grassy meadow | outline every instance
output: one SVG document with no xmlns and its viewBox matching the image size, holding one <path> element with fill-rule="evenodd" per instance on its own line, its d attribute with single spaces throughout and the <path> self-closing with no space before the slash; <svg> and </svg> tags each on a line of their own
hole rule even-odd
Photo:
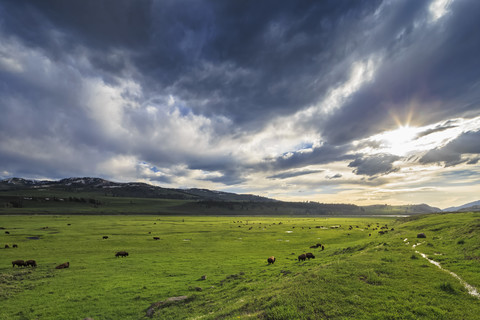
<svg viewBox="0 0 480 320">
<path fill-rule="evenodd" d="M 187 296 L 186 300 L 166 303 L 155 309 L 152 319 L 476 319 L 480 319 L 480 299 L 469 294 L 459 281 L 421 257 L 415 250 L 426 254 L 476 288 L 480 289 L 480 213 L 457 213 L 453 214 L 431 214 L 399 219 L 388 217 L 331 218 L 327 217 L 256 217 L 140 216 L 136 215 L 108 216 L 98 215 L 0 216 L 0 315 L 0 319 L 82 319 L 88 317 L 96 319 L 147 319 L 146 311 L 152 303 L 163 301 L 170 297 Z M 38 268 L 12 268 L 11 260 L 37 260 Z M 317 258 L 299 263 L 297 255 L 311 251 Z M 129 252 L 129 257 L 114 257 L 120 249 Z M 54 267 L 68 261 L 71 268 L 58 270 Z M 277 261 L 272 265 L 267 265 L 267 257 L 274 255 Z M 426 233 L 427 239 L 416 239 L 418 232 Z M 324 250 L 309 247 L 318 243 L 324 244 Z"/>
</svg>

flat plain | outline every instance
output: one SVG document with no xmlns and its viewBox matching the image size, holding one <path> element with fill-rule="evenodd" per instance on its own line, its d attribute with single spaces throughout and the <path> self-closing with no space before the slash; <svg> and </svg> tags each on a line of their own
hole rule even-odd
<svg viewBox="0 0 480 320">
<path fill-rule="evenodd" d="M 233 217 L 106 215 L 48 215 L 0 216 L 0 319 L 82 319 L 88 317 L 96 319 L 147 319 L 147 310 L 154 303 L 173 297 L 185 296 L 184 300 L 158 303 L 149 313 L 153 319 L 442 319 L 480 319 L 480 298 L 469 293 L 462 282 L 422 257 L 421 252 L 475 288 L 480 288 L 480 213 L 457 213 L 420 215 L 406 218 L 380 217 Z M 37 267 L 13 267 L 10 261 L 36 259 Z M 298 255 L 313 252 L 314 259 L 298 262 Z M 70 262 L 70 268 L 54 269 L 58 264 Z M 128 257 L 116 257 L 115 253 L 123 250 L 129 253 Z M 276 256 L 275 264 L 266 263 L 269 256 Z M 416 237 L 421 231 L 427 235 L 423 240 Z"/>
</svg>

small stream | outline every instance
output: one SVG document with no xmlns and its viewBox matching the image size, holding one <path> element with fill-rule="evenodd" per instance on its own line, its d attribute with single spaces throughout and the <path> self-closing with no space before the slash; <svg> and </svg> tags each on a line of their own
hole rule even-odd
<svg viewBox="0 0 480 320">
<path fill-rule="evenodd" d="M 440 263 L 429 258 L 428 257 L 427 255 L 416 250 L 415 251 L 416 253 L 420 255 L 432 264 L 433 264 L 442 270 L 448 273 L 455 278 L 460 281 L 460 282 L 467 290 L 469 294 L 475 297 L 480 298 L 480 295 L 478 291 L 475 287 L 471 285 L 466 282 L 456 274 L 453 272 L 446 269 L 442 267 Z M 421 244 L 422 243 L 418 243 L 413 245 L 412 244 L 412 248 L 416 248 L 417 246 Z M 405 239 L 404 242 L 408 241 L 409 240 Z"/>
</svg>

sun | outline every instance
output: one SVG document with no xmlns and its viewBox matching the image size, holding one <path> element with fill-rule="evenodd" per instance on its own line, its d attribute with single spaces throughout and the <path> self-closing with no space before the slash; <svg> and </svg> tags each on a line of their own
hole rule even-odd
<svg viewBox="0 0 480 320">
<path fill-rule="evenodd" d="M 419 129 L 414 127 L 406 126 L 402 126 L 397 129 L 391 131 L 387 131 L 377 136 L 378 141 L 381 143 L 383 148 L 388 152 L 395 155 L 401 156 L 405 156 L 410 152 L 415 150 L 417 146 L 415 141 L 418 135 Z"/>
</svg>

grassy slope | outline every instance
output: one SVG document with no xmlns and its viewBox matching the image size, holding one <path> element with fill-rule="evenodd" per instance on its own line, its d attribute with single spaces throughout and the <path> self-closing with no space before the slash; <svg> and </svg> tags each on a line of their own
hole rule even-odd
<svg viewBox="0 0 480 320">
<path fill-rule="evenodd" d="M 5 227 L 11 235 L 0 233 L 0 243 L 19 244 L 18 249 L 0 249 L 0 319 L 79 319 L 89 316 L 97 319 L 139 319 L 144 317 L 146 308 L 152 303 L 172 296 L 189 295 L 188 301 L 174 304 L 157 311 L 155 319 L 216 319 L 227 318 L 302 319 L 476 319 L 480 313 L 480 300 L 469 295 L 458 281 L 414 253 L 411 245 L 418 232 L 425 232 L 428 238 L 417 248 L 480 289 L 480 238 L 480 213 L 420 216 L 397 222 L 389 218 L 288 218 L 232 217 L 76 216 L 0 216 L 0 227 Z M 38 269 L 12 269 L 10 262 L 16 259 L 37 259 Z M 377 224 L 396 228 L 385 235 L 379 235 L 377 231 L 365 230 L 367 224 Z M 296 261 L 297 254 L 309 251 L 316 253 L 316 259 L 304 262 Z M 114 258 L 114 252 L 126 249 L 131 255 L 126 258 Z M 71 263 L 70 269 L 54 270 L 54 266 L 67 261 Z M 276 264 L 268 266 L 265 259 L 272 254 L 277 257 Z M 308 247 L 318 242 L 325 244 L 325 251 Z M 337 229 L 314 228 L 320 226 L 342 225 Z M 41 240 L 27 240 L 28 236 L 39 236 Z M 203 275 L 207 275 L 207 281 L 198 280 Z M 109 235 L 109 240 L 102 240 L 102 235 Z M 152 236 L 159 236 L 162 240 L 154 241 Z M 355 227 L 348 231 L 348 225 Z"/>
</svg>

